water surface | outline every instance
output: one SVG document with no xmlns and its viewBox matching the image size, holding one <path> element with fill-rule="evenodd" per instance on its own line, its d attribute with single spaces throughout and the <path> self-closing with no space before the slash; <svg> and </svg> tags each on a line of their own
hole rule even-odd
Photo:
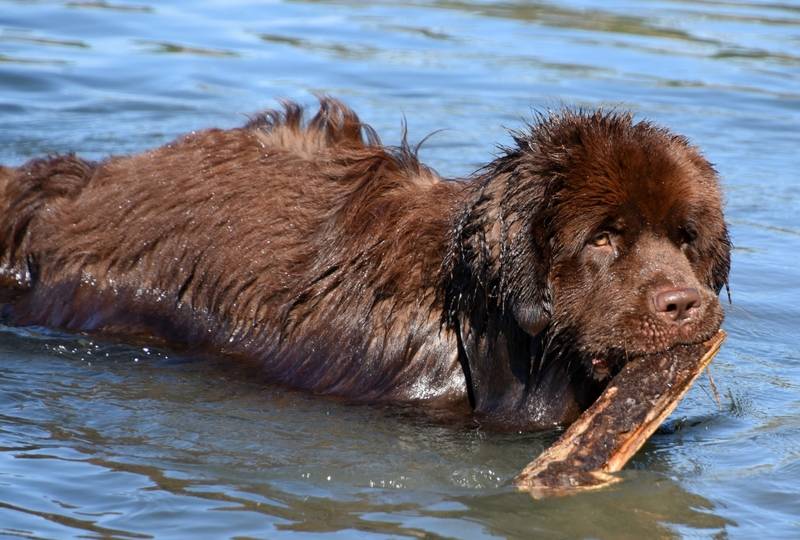
<svg viewBox="0 0 800 540">
<path fill-rule="evenodd" d="M 544 2 L 456 0 L 394 2 L 276 1 L 0 1 L 0 162 L 16 164 L 40 154 L 74 151 L 93 158 L 145 149 L 206 125 L 233 126 L 282 97 L 312 104 L 317 91 L 346 99 L 391 144 L 398 143 L 404 114 L 413 140 L 442 128 L 422 149 L 422 158 L 446 175 L 465 175 L 486 161 L 533 110 L 563 105 L 622 107 L 688 135 L 716 165 L 723 177 L 733 241 L 732 304 L 726 308 L 729 339 L 711 368 L 722 399 L 718 408 L 706 380 L 696 386 L 663 429 L 645 446 L 612 489 L 565 499 L 534 501 L 509 489 L 508 480 L 554 438 L 552 434 L 497 434 L 434 423 L 405 410 L 346 405 L 272 387 L 246 373 L 207 359 L 31 329 L 0 328 L 0 536 L 26 538 L 104 537 L 133 538 L 238 537 L 489 538 L 800 537 L 800 273 L 796 264 L 800 246 L 800 3 L 784 1 L 590 1 Z"/>
</svg>

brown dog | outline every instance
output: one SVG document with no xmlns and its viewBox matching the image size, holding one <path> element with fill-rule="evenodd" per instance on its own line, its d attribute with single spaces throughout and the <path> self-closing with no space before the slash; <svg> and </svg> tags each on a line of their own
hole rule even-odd
<svg viewBox="0 0 800 540">
<path fill-rule="evenodd" d="M 18 168 L 0 168 L 0 286 L 6 322 L 181 343 L 256 361 L 272 380 L 302 389 L 367 401 L 424 401 L 431 404 L 468 404 L 481 417 L 523 429 L 570 421 L 595 398 L 624 359 L 710 338 L 723 320 L 717 294 L 728 278 L 730 248 L 715 170 L 686 139 L 625 114 L 567 111 L 542 118 L 515 136 L 516 145 L 463 182 L 444 180 L 419 162 L 405 143 L 397 150 L 381 146 L 375 133 L 341 103 L 325 98 L 317 115 L 305 124 L 296 104 L 261 115 L 240 129 L 201 131 L 144 154 L 90 163 L 70 155 L 34 160 Z"/>
</svg>

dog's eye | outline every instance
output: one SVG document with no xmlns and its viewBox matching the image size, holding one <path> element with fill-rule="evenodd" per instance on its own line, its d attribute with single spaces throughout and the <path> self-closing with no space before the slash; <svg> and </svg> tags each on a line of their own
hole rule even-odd
<svg viewBox="0 0 800 540">
<path fill-rule="evenodd" d="M 594 236 L 591 242 L 593 246 L 598 247 L 602 247 L 609 246 L 611 242 L 610 234 L 607 232 L 603 232 Z"/>
</svg>

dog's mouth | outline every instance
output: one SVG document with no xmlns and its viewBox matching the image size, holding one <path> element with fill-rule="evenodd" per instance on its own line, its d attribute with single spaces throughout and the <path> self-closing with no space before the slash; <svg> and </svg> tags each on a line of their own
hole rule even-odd
<svg viewBox="0 0 800 540">
<path fill-rule="evenodd" d="M 594 380 L 598 382 L 606 382 L 619 372 L 630 359 L 632 357 L 627 357 L 623 354 L 620 354 L 616 351 L 601 355 L 592 355 L 584 364 L 587 369 L 589 376 Z"/>
<path fill-rule="evenodd" d="M 660 346 L 653 344 L 635 349 L 613 348 L 603 352 L 589 354 L 584 362 L 591 378 L 599 382 L 607 382 L 617 374 L 630 360 L 661 354 L 682 347 L 702 344 L 716 334 L 719 328 L 715 328 L 707 332 L 696 333 L 689 338 L 680 339 L 666 346 Z"/>
<path fill-rule="evenodd" d="M 611 378 L 616 367 L 616 365 L 611 363 L 608 358 L 598 357 L 593 357 L 590 361 L 591 366 L 590 367 L 591 374 L 594 379 L 598 381 L 604 381 Z M 621 368 L 623 364 L 618 367 Z"/>
</svg>

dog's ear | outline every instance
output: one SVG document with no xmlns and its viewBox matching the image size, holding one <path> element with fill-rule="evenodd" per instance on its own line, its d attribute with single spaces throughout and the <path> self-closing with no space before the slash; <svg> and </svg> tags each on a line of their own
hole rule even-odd
<svg viewBox="0 0 800 540">
<path fill-rule="evenodd" d="M 710 288 L 718 294 L 728 283 L 731 259 L 731 242 L 723 212 L 723 200 L 721 192 L 721 182 L 718 174 L 714 167 L 701 154 L 698 149 L 690 145 L 684 137 L 676 137 L 672 139 L 679 144 L 681 153 L 687 156 L 699 173 L 697 186 L 702 196 L 703 206 L 702 218 L 698 220 L 697 252 L 704 267 L 704 275 L 700 276 Z"/>
<path fill-rule="evenodd" d="M 549 325 L 551 318 L 551 290 L 548 264 L 541 258 L 547 256 L 541 253 L 532 253 L 530 257 L 516 261 L 523 267 L 517 271 L 526 275 L 509 283 L 509 289 L 507 293 L 507 305 L 514 319 L 520 328 L 531 336 L 537 336 Z"/>
<path fill-rule="evenodd" d="M 718 295 L 722 287 L 727 286 L 730 268 L 730 261 L 731 243 L 727 228 L 723 221 L 720 234 L 712 242 L 709 249 L 709 256 L 711 264 L 709 280 L 712 288 Z"/>
<path fill-rule="evenodd" d="M 540 302 L 533 302 L 517 301 L 512 307 L 512 314 L 517 324 L 528 334 L 535 337 L 539 334 L 546 328 L 550 321 L 550 317 L 546 310 L 544 305 Z"/>
<path fill-rule="evenodd" d="M 501 257 L 501 287 L 505 307 L 509 309 L 519 327 L 533 337 L 542 332 L 550 322 L 552 290 L 550 279 L 550 260 L 551 256 L 547 238 L 546 228 L 539 212 L 530 212 L 526 216 L 515 218 L 523 225 L 510 228 L 510 234 L 505 235 L 503 252 L 508 253 Z"/>
</svg>

